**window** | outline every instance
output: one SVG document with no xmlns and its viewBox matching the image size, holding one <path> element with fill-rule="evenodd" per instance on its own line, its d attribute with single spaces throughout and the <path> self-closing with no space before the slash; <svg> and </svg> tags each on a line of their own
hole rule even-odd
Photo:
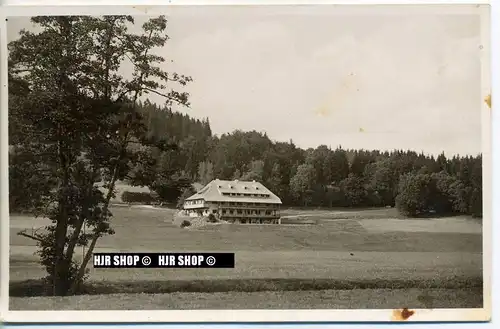
<svg viewBox="0 0 500 329">
<path fill-rule="evenodd" d="M 213 210 L 212 213 L 215 214 L 217 213 L 217 210 Z"/>
<path fill-rule="evenodd" d="M 226 210 L 222 210 L 222 214 L 226 214 Z"/>
</svg>

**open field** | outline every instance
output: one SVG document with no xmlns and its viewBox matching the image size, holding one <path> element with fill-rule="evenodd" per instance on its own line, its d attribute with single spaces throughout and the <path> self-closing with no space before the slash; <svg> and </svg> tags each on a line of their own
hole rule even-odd
<svg viewBox="0 0 500 329">
<path fill-rule="evenodd" d="M 226 309 L 230 304 L 232 309 L 391 309 L 403 305 L 409 308 L 464 308 L 482 304 L 482 296 L 474 291 L 464 290 L 437 289 L 433 290 L 407 289 L 394 290 L 390 289 L 355 289 L 351 290 L 288 291 L 266 291 L 250 293 L 244 292 L 214 293 L 182 293 L 160 294 L 123 294 L 101 295 L 87 295 L 67 297 L 10 298 L 10 310 L 42 310 L 47 309 L 70 310 L 144 310 L 187 309 Z"/>
<path fill-rule="evenodd" d="M 236 308 L 245 306 L 244 299 L 254 300 L 257 308 L 297 307 L 301 304 L 311 307 L 343 308 L 349 303 L 354 308 L 375 306 L 367 304 L 369 294 L 381 294 L 380 305 L 400 306 L 400 301 L 417 302 L 416 296 L 431 294 L 443 297 L 440 302 L 445 307 L 481 307 L 480 281 L 482 276 L 482 243 L 480 223 L 464 218 L 405 220 L 395 218 L 393 209 L 384 209 L 359 211 L 291 210 L 288 214 L 315 218 L 319 225 L 216 225 L 193 229 L 182 229 L 172 224 L 173 210 L 130 207 L 113 207 L 115 235 L 102 238 L 98 244 L 98 251 L 172 252 L 187 251 L 223 251 L 236 253 L 235 269 L 91 269 L 91 281 L 100 286 L 114 286 L 105 296 L 87 296 L 67 297 L 71 300 L 43 297 L 26 300 L 27 307 L 40 309 L 49 304 L 57 308 L 75 306 L 77 300 L 82 301 L 81 308 L 88 308 L 98 298 L 97 305 L 109 303 L 111 308 L 121 301 L 133 309 L 170 307 L 189 308 L 220 308 L 222 304 Z M 24 228 L 34 228 L 46 225 L 48 221 L 24 216 L 11 216 L 11 240 L 10 281 L 17 286 L 25 280 L 38 279 L 44 275 L 44 270 L 36 262 L 34 241 L 15 234 Z M 141 301 L 150 300 L 146 307 L 125 302 L 133 297 L 114 294 L 122 288 L 130 293 L 139 291 L 149 281 L 158 283 L 150 292 L 158 291 L 169 292 L 168 296 L 149 294 L 135 296 Z M 179 281 L 199 280 L 198 289 L 179 284 L 177 289 L 163 287 L 169 282 L 174 286 Z M 278 280 L 278 285 L 292 285 L 291 291 L 274 291 L 265 280 Z M 218 295 L 202 293 L 227 281 L 225 287 L 215 289 Z M 12 308 L 22 304 L 18 298 L 11 296 Z M 354 284 L 345 286 L 338 284 L 347 280 Z M 446 286 L 446 293 L 437 290 Z M 223 302 L 234 298 L 236 303 Z M 191 294 L 197 295 L 195 303 Z M 391 285 L 391 281 L 403 283 Z M 311 279 L 322 280 L 310 283 Z M 165 305 L 166 298 L 172 301 Z"/>
</svg>

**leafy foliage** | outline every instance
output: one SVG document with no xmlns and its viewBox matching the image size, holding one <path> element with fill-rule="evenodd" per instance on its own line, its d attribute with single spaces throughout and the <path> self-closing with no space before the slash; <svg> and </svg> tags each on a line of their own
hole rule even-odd
<svg viewBox="0 0 500 329">
<path fill-rule="evenodd" d="M 367 195 L 367 192 L 364 186 L 363 179 L 355 174 L 351 173 L 349 176 L 340 182 L 340 187 L 345 199 L 345 205 L 351 207 L 361 206 L 365 204 L 366 199 Z"/>
<path fill-rule="evenodd" d="M 427 214 L 432 209 L 432 204 L 431 200 L 434 187 L 432 177 L 427 174 L 415 174 L 412 173 L 403 175 L 399 183 L 398 194 L 396 198 L 396 206 L 403 214 L 412 217 L 414 217 Z"/>
<path fill-rule="evenodd" d="M 306 207 L 312 200 L 311 196 L 313 192 L 313 187 L 315 183 L 315 173 L 314 166 L 310 164 L 305 163 L 297 167 L 297 171 L 290 181 L 290 186 L 291 192 L 295 199 L 299 202 L 303 203 Z"/>
<path fill-rule="evenodd" d="M 165 150 L 166 141 L 153 138 L 148 133 L 143 115 L 137 108 L 139 98 L 150 93 L 164 96 L 166 108 L 174 104 L 189 105 L 187 93 L 174 90 L 170 86 L 176 84 L 181 87 L 191 81 L 190 77 L 164 71 L 160 66 L 166 59 L 151 52 L 154 48 L 163 47 L 169 38 L 165 33 L 167 21 L 164 17 L 153 18 L 143 25 L 141 34 L 130 33 L 127 28 L 135 22 L 130 16 L 43 16 L 30 19 L 41 32 L 21 31 L 19 38 L 9 44 L 9 138 L 11 145 L 10 160 L 12 167 L 10 178 L 11 189 L 10 202 L 14 209 L 27 208 L 39 215 L 50 218 L 53 223 L 46 231 L 32 236 L 40 245 L 40 256 L 56 295 L 63 295 L 76 292 L 85 275 L 87 265 L 99 237 L 114 233 L 110 225 L 109 201 L 115 195 L 115 181 L 125 179 L 131 170 L 147 158 L 145 150 L 132 145 L 147 145 L 147 149 Z M 74 262 L 74 248 L 79 245 L 90 245 L 81 264 Z M 134 69 L 131 78 L 124 77 L 120 70 L 124 63 L 130 63 Z M 99 184 L 108 190 L 105 194 L 98 188 Z M 89 229 L 83 234 L 82 227 Z"/>
<path fill-rule="evenodd" d="M 127 191 L 123 192 L 121 197 L 123 202 L 130 203 L 135 203 L 150 204 L 155 203 L 156 199 L 151 193 L 145 192 L 134 192 Z"/>
<path fill-rule="evenodd" d="M 218 221 L 218 220 L 214 214 L 209 214 L 208 218 L 208 222 L 213 223 L 217 223 Z"/>
<path fill-rule="evenodd" d="M 182 227 L 182 228 L 191 226 L 191 222 L 187 220 L 183 220 L 180 226 Z"/>
<path fill-rule="evenodd" d="M 177 207 L 178 209 L 182 209 L 183 206 L 186 199 L 190 197 L 196 193 L 195 189 L 191 186 L 187 187 L 182 189 L 182 193 L 178 199 L 177 203 Z"/>
</svg>

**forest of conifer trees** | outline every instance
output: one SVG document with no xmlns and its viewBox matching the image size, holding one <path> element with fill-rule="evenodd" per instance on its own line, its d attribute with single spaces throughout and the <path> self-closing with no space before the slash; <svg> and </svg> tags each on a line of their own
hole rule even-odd
<svg viewBox="0 0 500 329">
<path fill-rule="evenodd" d="M 260 181 L 281 198 L 285 206 L 302 207 L 378 207 L 397 206 L 402 214 L 413 217 L 429 215 L 443 215 L 464 214 L 482 217 L 482 156 L 454 156 L 448 159 L 443 153 L 436 157 L 408 150 L 379 151 L 375 150 L 353 150 L 321 145 L 314 149 L 302 149 L 296 146 L 293 141 L 273 141 L 264 133 L 256 131 L 235 131 L 217 136 L 212 134 L 208 119 L 199 121 L 181 113 L 164 110 L 146 101 L 141 107 L 151 136 L 160 139 L 167 139 L 177 145 L 177 149 L 165 152 L 151 151 L 151 157 L 155 159 L 153 166 L 138 165 L 129 183 L 136 185 L 146 185 L 159 194 L 164 201 L 173 203 L 193 193 L 192 183 L 205 184 L 215 178 L 227 180 L 235 179 Z M 325 141 L 325 145 L 335 145 L 335 141 Z M 149 181 L 142 178 L 150 177 Z"/>
<path fill-rule="evenodd" d="M 482 218 L 482 156 L 454 156 L 448 159 L 443 153 L 436 157 L 408 150 L 379 151 L 375 150 L 355 150 L 319 145 L 314 149 L 301 149 L 291 141 L 272 141 L 265 132 L 236 130 L 219 136 L 212 133 L 208 119 L 200 120 L 145 101 L 138 106 L 149 140 L 167 142 L 175 147 L 164 149 L 149 145 L 137 144 L 137 156 L 127 176 L 127 183 L 136 186 L 148 186 L 162 203 L 180 206 L 185 198 L 195 193 L 194 182 L 203 185 L 216 178 L 224 180 L 255 180 L 261 182 L 280 197 L 285 207 L 344 207 L 355 208 L 378 207 L 397 207 L 403 215 L 413 217 L 464 214 Z M 25 208 L 35 197 L 26 192 L 25 186 L 33 186 L 33 174 L 24 155 L 10 152 L 10 206 L 13 211 Z M 335 145 L 335 141 L 325 141 L 325 145 Z"/>
</svg>

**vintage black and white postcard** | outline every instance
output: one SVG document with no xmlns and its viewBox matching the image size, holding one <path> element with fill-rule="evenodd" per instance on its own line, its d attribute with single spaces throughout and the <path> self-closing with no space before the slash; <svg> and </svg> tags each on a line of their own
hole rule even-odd
<svg viewBox="0 0 500 329">
<path fill-rule="evenodd" d="M 488 321 L 491 316 L 491 272 L 490 9 L 489 5 L 320 5 L 167 6 L 163 7 L 4 8 L 2 22 L 2 104 L 1 109 L 2 201 L 2 264 L 3 318 L 7 321 L 153 321 L 157 322 L 356 321 Z"/>
</svg>

